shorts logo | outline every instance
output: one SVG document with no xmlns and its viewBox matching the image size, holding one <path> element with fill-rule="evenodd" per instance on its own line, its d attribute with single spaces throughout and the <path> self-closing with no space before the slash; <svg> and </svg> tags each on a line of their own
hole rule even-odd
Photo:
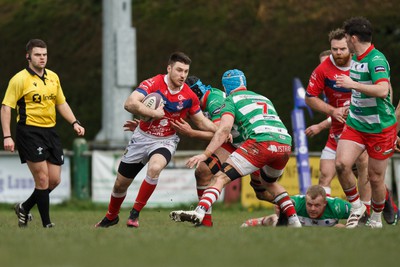
<svg viewBox="0 0 400 267">
<path fill-rule="evenodd" d="M 38 153 L 38 155 L 42 155 L 43 154 L 42 150 L 43 152 L 43 148 L 42 147 L 38 147 L 37 149 Z"/>
<path fill-rule="evenodd" d="M 375 146 L 374 149 L 376 152 L 380 152 L 382 150 L 380 146 Z"/>
<path fill-rule="evenodd" d="M 375 73 L 380 72 L 385 72 L 386 70 L 384 66 L 377 66 L 374 68 L 375 72 Z"/>
<path fill-rule="evenodd" d="M 219 114 L 221 110 L 221 108 L 218 108 L 211 113 L 214 115 Z"/>
<path fill-rule="evenodd" d="M 272 152 L 278 152 L 278 148 L 274 145 L 270 145 L 270 147 L 269 145 L 267 149 Z"/>
<path fill-rule="evenodd" d="M 259 154 L 259 150 L 257 148 L 253 147 L 252 149 L 251 147 L 251 151 L 253 155 L 258 155 Z"/>
<path fill-rule="evenodd" d="M 393 149 L 388 149 L 390 150 L 387 150 L 382 153 L 383 155 L 387 155 L 391 153 L 392 153 Z"/>
</svg>

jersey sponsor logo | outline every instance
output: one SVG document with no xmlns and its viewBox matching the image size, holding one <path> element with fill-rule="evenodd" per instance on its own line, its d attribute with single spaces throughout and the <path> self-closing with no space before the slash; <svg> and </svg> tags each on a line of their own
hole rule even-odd
<svg viewBox="0 0 400 267">
<path fill-rule="evenodd" d="M 267 149 L 272 152 L 281 152 L 279 153 L 286 152 L 291 152 L 291 147 L 289 146 L 283 146 L 269 145 Z"/>
<path fill-rule="evenodd" d="M 392 153 L 393 149 L 392 147 L 391 149 L 389 149 L 383 152 L 382 155 L 387 155 L 391 153 Z"/>
<path fill-rule="evenodd" d="M 42 96 L 39 94 L 34 94 L 32 97 L 32 101 L 36 103 L 41 103 L 42 99 Z M 43 95 L 43 101 L 52 101 L 56 99 L 56 96 L 53 94 L 49 94 L 51 95 Z"/>
<path fill-rule="evenodd" d="M 41 103 L 41 95 L 39 94 L 34 94 L 32 97 L 32 101 L 36 103 Z"/>
<path fill-rule="evenodd" d="M 211 100 L 209 104 L 210 105 L 212 105 L 219 100 L 215 99 L 213 100 Z"/>
<path fill-rule="evenodd" d="M 279 135 L 279 138 L 282 140 L 286 140 L 287 138 L 287 136 L 281 135 Z"/>
<path fill-rule="evenodd" d="M 371 61 L 382 60 L 382 57 L 378 55 L 377 55 L 373 57 Z"/>
<path fill-rule="evenodd" d="M 53 94 L 49 95 L 43 95 L 43 100 L 50 100 L 51 101 L 56 99 L 56 96 Z"/>
<path fill-rule="evenodd" d="M 164 119 L 160 120 L 159 124 L 162 126 L 164 126 L 164 127 L 168 125 L 168 119 Z"/>
<path fill-rule="evenodd" d="M 269 145 L 267 149 L 272 152 L 278 152 L 278 148 L 274 145 L 270 145 L 270 147 Z"/>
<path fill-rule="evenodd" d="M 377 66 L 374 68 L 375 72 L 376 73 L 381 72 L 385 72 L 386 70 L 387 69 L 383 66 Z"/>
<path fill-rule="evenodd" d="M 221 110 L 221 108 L 219 108 L 215 109 L 212 113 L 214 115 L 219 114 Z"/>
</svg>

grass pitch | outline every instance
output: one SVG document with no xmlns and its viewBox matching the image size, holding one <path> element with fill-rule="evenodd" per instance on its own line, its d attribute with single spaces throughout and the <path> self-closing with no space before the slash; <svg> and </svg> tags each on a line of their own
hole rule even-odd
<svg viewBox="0 0 400 267">
<path fill-rule="evenodd" d="M 11 205 L 2 205 L 0 209 L 0 261 L 2 267 L 15 266 L 68 266 L 182 266 L 203 267 L 224 266 L 228 267 L 243 266 L 341 266 L 391 266 L 396 264 L 400 243 L 400 227 L 387 225 L 382 229 L 372 229 L 361 227 L 356 229 L 308 227 L 299 229 L 262 227 L 240 228 L 241 223 L 252 217 L 259 217 L 272 212 L 272 210 L 245 210 L 239 207 L 229 208 L 218 206 L 214 208 L 214 228 L 195 227 L 187 223 L 177 223 L 170 220 L 168 215 L 171 209 L 144 209 L 140 216 L 140 228 L 136 229 L 128 228 L 124 225 L 130 210 L 123 209 L 120 214 L 120 221 L 118 225 L 105 229 L 95 229 L 93 225 L 103 217 L 107 207 L 90 205 L 78 208 L 74 205 L 52 206 L 51 216 L 57 227 L 50 229 L 42 229 L 37 209 L 32 210 L 34 221 L 25 229 L 18 229 L 17 220 Z"/>
</svg>

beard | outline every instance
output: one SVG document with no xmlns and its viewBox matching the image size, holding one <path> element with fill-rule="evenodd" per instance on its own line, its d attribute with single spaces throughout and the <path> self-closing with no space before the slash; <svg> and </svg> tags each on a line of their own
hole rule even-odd
<svg viewBox="0 0 400 267">
<path fill-rule="evenodd" d="M 335 62 L 336 65 L 342 67 L 348 65 L 349 61 L 351 57 L 351 55 L 349 54 L 345 56 L 333 56 L 333 58 Z"/>
</svg>

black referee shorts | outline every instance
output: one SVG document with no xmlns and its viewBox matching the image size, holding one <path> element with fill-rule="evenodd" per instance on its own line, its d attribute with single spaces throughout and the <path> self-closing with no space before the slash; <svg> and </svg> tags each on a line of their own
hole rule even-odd
<svg viewBox="0 0 400 267">
<path fill-rule="evenodd" d="M 64 158 L 63 151 L 59 136 L 57 134 L 54 128 L 44 128 L 17 124 L 16 131 L 16 146 L 18 150 L 21 162 L 22 163 L 26 163 L 26 161 L 36 162 L 47 161 L 53 164 L 58 165 L 62 165 L 64 162 Z"/>
</svg>

